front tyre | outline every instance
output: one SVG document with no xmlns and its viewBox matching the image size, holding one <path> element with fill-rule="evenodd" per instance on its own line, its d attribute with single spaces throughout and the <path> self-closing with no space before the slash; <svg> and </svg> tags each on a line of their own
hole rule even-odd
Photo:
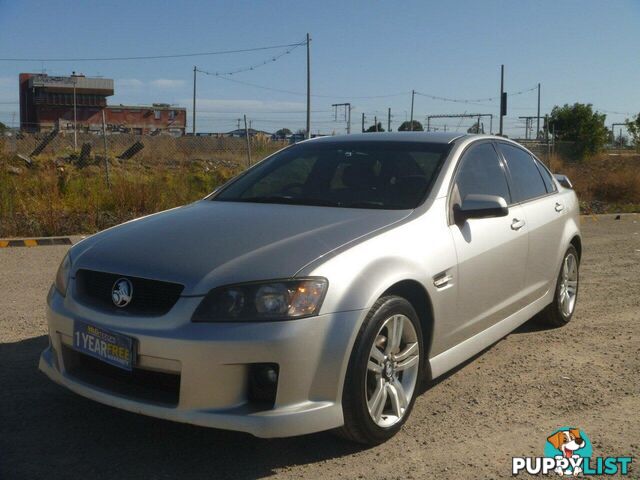
<svg viewBox="0 0 640 480">
<path fill-rule="evenodd" d="M 398 432 L 410 414 L 415 400 L 417 387 L 422 376 L 424 348 L 420 322 L 412 305 L 406 299 L 396 296 L 387 296 L 379 299 L 374 305 L 365 319 L 358 335 L 351 355 L 344 386 L 342 403 L 345 423 L 338 433 L 353 441 L 366 444 L 379 444 L 390 438 Z"/>
<path fill-rule="evenodd" d="M 579 282 L 579 256 L 575 248 L 572 244 L 564 255 L 557 281 L 556 289 L 553 302 L 547 308 L 543 314 L 543 319 L 545 323 L 553 327 L 560 327 L 566 325 L 572 317 L 576 307 Z"/>
</svg>

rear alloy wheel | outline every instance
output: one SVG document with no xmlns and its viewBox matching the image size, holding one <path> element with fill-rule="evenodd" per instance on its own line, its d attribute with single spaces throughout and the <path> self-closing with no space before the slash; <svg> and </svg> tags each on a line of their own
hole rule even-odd
<svg viewBox="0 0 640 480">
<path fill-rule="evenodd" d="M 370 311 L 361 329 L 352 354 L 343 393 L 343 408 L 345 424 L 340 433 L 351 440 L 368 444 L 378 444 L 395 435 L 410 414 L 415 398 L 417 387 L 422 374 L 422 334 L 418 317 L 410 303 L 401 297 L 392 296 L 381 298 Z"/>
<path fill-rule="evenodd" d="M 579 257 L 575 248 L 571 245 L 564 255 L 557 282 L 554 300 L 543 313 L 543 317 L 546 323 L 552 326 L 557 327 L 565 325 L 571 320 L 576 307 L 579 282 Z"/>
</svg>

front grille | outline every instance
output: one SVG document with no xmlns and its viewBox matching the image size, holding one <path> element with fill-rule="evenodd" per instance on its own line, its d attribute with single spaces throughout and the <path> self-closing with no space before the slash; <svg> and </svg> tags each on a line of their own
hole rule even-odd
<svg viewBox="0 0 640 480">
<path fill-rule="evenodd" d="M 179 403 L 180 375 L 135 368 L 130 372 L 111 365 L 76 351 L 63 344 L 62 349 L 64 365 L 67 373 L 71 376 L 82 382 L 116 395 L 145 402 L 174 407 Z"/>
<path fill-rule="evenodd" d="M 116 274 L 80 269 L 76 274 L 76 296 L 81 303 L 110 313 L 144 315 L 152 316 L 166 314 L 177 301 L 184 287 L 179 284 L 134 277 L 130 277 Z M 131 302 L 126 306 L 121 308 L 114 305 L 112 298 L 112 291 L 114 283 L 121 278 L 126 278 L 131 282 L 133 289 Z"/>
</svg>

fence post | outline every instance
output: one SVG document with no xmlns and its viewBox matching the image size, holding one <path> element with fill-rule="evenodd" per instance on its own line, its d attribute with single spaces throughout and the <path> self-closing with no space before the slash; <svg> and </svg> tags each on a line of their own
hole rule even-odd
<svg viewBox="0 0 640 480">
<path fill-rule="evenodd" d="M 250 167 L 252 163 L 251 156 L 250 140 L 248 127 L 247 126 L 247 122 L 246 113 L 244 116 L 245 138 L 246 136 L 247 153 L 248 167 Z"/>
<path fill-rule="evenodd" d="M 102 110 L 102 129 L 103 139 L 104 155 L 105 173 L 106 183 L 108 188 L 110 188 L 109 167 L 107 148 L 106 129 L 105 114 L 104 107 Z"/>
</svg>

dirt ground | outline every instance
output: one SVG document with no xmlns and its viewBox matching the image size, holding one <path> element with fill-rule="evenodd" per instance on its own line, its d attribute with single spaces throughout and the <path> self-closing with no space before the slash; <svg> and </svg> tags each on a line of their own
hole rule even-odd
<svg viewBox="0 0 640 480">
<path fill-rule="evenodd" d="M 36 369 L 39 355 L 47 343 L 44 310 L 45 295 L 66 247 L 0 248 L 0 479 L 85 479 L 119 478 L 125 479 L 314 478 L 422 478 L 451 479 L 511 477 L 512 456 L 542 456 L 546 438 L 556 428 L 569 425 L 582 428 L 593 442 L 594 456 L 635 456 L 630 478 L 638 478 L 640 441 L 640 215 L 625 215 L 619 221 L 612 216 L 583 217 L 584 249 L 578 307 L 572 323 L 563 329 L 545 330 L 530 322 L 434 384 L 425 386 L 405 427 L 392 441 L 371 449 L 353 445 L 325 433 L 290 439 L 262 440 L 243 434 L 176 424 L 127 413 L 86 400 L 55 385 Z"/>
</svg>

